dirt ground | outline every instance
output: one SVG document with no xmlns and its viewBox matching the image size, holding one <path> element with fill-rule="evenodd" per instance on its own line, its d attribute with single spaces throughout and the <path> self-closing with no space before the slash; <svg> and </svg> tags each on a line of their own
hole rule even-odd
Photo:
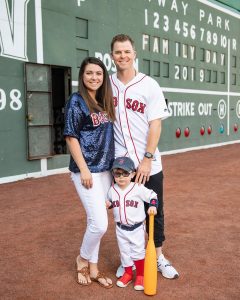
<svg viewBox="0 0 240 300">
<path fill-rule="evenodd" d="M 165 202 L 166 240 L 164 244 L 164 252 L 180 273 L 179 279 L 175 280 L 165 279 L 158 273 L 158 291 L 156 296 L 147 296 L 142 292 L 135 292 L 132 285 L 122 289 L 115 286 L 109 290 L 103 289 L 95 283 L 88 287 L 82 287 L 75 282 L 75 259 L 78 254 L 80 242 L 85 228 L 85 214 L 70 179 L 69 174 L 56 175 L 38 179 L 32 179 L 0 185 L 0 229 L 1 233 L 0 244 L 0 300 L 15 299 L 42 299 L 51 300 L 64 299 L 68 300 L 77 299 L 89 300 L 94 299 L 159 299 L 196 300 L 216 299 L 221 300 L 240 299 L 240 279 L 239 275 L 240 257 L 240 144 L 235 144 L 222 147 L 173 155 L 164 156 L 163 161 L 165 180 Z M 118 250 L 115 236 L 113 219 L 111 210 L 109 216 L 110 223 L 108 231 L 102 241 L 100 257 L 100 269 L 108 274 L 116 281 L 115 272 L 119 262 Z"/>
</svg>

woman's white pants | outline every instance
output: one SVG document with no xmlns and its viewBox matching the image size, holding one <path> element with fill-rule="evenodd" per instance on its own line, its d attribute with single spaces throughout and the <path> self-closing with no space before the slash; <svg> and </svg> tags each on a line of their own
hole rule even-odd
<svg viewBox="0 0 240 300">
<path fill-rule="evenodd" d="M 72 173 L 71 176 L 80 199 L 85 209 L 87 217 L 87 226 L 80 249 L 80 253 L 81 257 L 87 260 L 92 263 L 97 263 L 101 239 L 107 229 L 108 225 L 108 218 L 106 206 L 107 194 L 112 182 L 112 177 L 109 171 L 98 173 L 92 173 L 93 183 L 93 187 L 87 190 L 82 184 L 80 178 L 80 173 Z"/>
</svg>

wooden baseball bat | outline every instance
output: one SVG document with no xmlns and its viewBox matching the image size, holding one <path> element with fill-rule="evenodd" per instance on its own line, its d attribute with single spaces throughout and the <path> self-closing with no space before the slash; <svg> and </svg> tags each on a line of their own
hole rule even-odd
<svg viewBox="0 0 240 300">
<path fill-rule="evenodd" d="M 155 295 L 157 292 L 157 262 L 156 251 L 153 237 L 154 231 L 154 215 L 150 213 L 149 218 L 149 239 L 147 245 L 145 258 L 144 267 L 144 293 L 147 295 Z"/>
</svg>

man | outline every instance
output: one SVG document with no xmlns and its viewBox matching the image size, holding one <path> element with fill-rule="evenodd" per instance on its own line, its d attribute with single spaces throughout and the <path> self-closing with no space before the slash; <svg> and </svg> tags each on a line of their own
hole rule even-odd
<svg viewBox="0 0 240 300">
<path fill-rule="evenodd" d="M 134 67 L 134 61 L 136 57 L 136 53 L 133 40 L 127 35 L 123 34 L 119 34 L 112 39 L 111 46 L 111 54 L 118 71 L 110 77 L 112 86 L 116 111 L 116 120 L 114 124 L 115 146 L 115 157 L 128 156 L 134 161 L 137 170 L 135 180 L 139 184 L 143 184 L 148 188 L 153 190 L 157 193 L 159 202 L 158 211 L 154 221 L 154 239 L 158 261 L 158 269 L 165 278 L 173 279 L 179 277 L 179 274 L 162 253 L 162 244 L 165 239 L 164 232 L 163 191 L 163 176 L 160 152 L 157 148 L 161 132 L 161 120 L 169 116 L 169 114 L 162 91 L 158 83 L 150 77 L 142 73 L 136 71 Z M 117 277 L 121 277 L 124 272 L 124 268 L 120 266 L 116 274 Z M 148 214 L 146 218 L 148 231 Z"/>
</svg>

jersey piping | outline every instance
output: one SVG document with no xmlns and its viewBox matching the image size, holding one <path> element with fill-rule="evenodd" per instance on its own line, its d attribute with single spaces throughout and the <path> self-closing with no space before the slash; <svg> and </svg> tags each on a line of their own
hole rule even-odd
<svg viewBox="0 0 240 300">
<path fill-rule="evenodd" d="M 127 218 L 126 209 L 126 198 L 128 194 L 132 191 L 136 184 L 135 182 L 132 187 L 126 192 L 123 199 L 124 211 L 124 215 L 126 223 L 129 225 Z M 114 186 L 113 184 L 113 188 L 117 194 L 119 198 L 119 212 L 120 222 L 123 223 L 122 221 L 121 212 L 121 197 L 120 195 Z"/>
<path fill-rule="evenodd" d="M 145 74 L 142 78 L 128 86 L 125 90 L 124 95 L 124 106 L 126 119 L 129 133 L 130 137 L 134 150 L 136 157 L 139 163 L 140 163 L 140 160 L 137 153 L 136 147 L 134 141 L 132 137 L 131 131 L 128 119 L 128 116 L 126 108 L 126 94 L 129 88 L 137 84 L 143 80 L 146 76 Z M 118 109 L 118 111 L 120 123 L 121 130 L 125 145 L 126 150 L 127 148 L 125 138 L 123 132 L 121 119 L 120 114 L 120 109 Z M 117 105 L 119 108 L 119 89 L 117 85 L 115 83 L 111 75 L 111 80 L 115 87 L 116 87 L 118 95 L 118 101 Z"/>
<path fill-rule="evenodd" d="M 122 128 L 122 124 L 120 115 L 120 111 L 118 109 L 118 112 L 120 123 L 122 135 L 124 141 L 125 147 L 126 148 L 127 148 L 125 139 Z M 117 86 L 113 80 L 112 76 L 110 77 L 113 84 L 116 88 L 117 90 L 118 96 L 117 94 L 118 97 L 117 98 L 119 99 L 119 90 Z M 118 102 L 117 105 L 118 107 Z"/>
<path fill-rule="evenodd" d="M 129 88 L 136 84 L 137 84 L 143 80 L 146 76 L 145 74 L 140 80 L 132 84 L 126 88 L 124 95 L 124 103 L 125 111 L 127 122 L 129 132 L 132 143 L 134 148 L 135 154 L 137 158 L 139 163 L 140 163 L 140 160 L 137 153 L 135 144 L 132 137 L 130 128 L 128 120 L 128 116 L 126 108 L 126 93 Z"/>
</svg>

